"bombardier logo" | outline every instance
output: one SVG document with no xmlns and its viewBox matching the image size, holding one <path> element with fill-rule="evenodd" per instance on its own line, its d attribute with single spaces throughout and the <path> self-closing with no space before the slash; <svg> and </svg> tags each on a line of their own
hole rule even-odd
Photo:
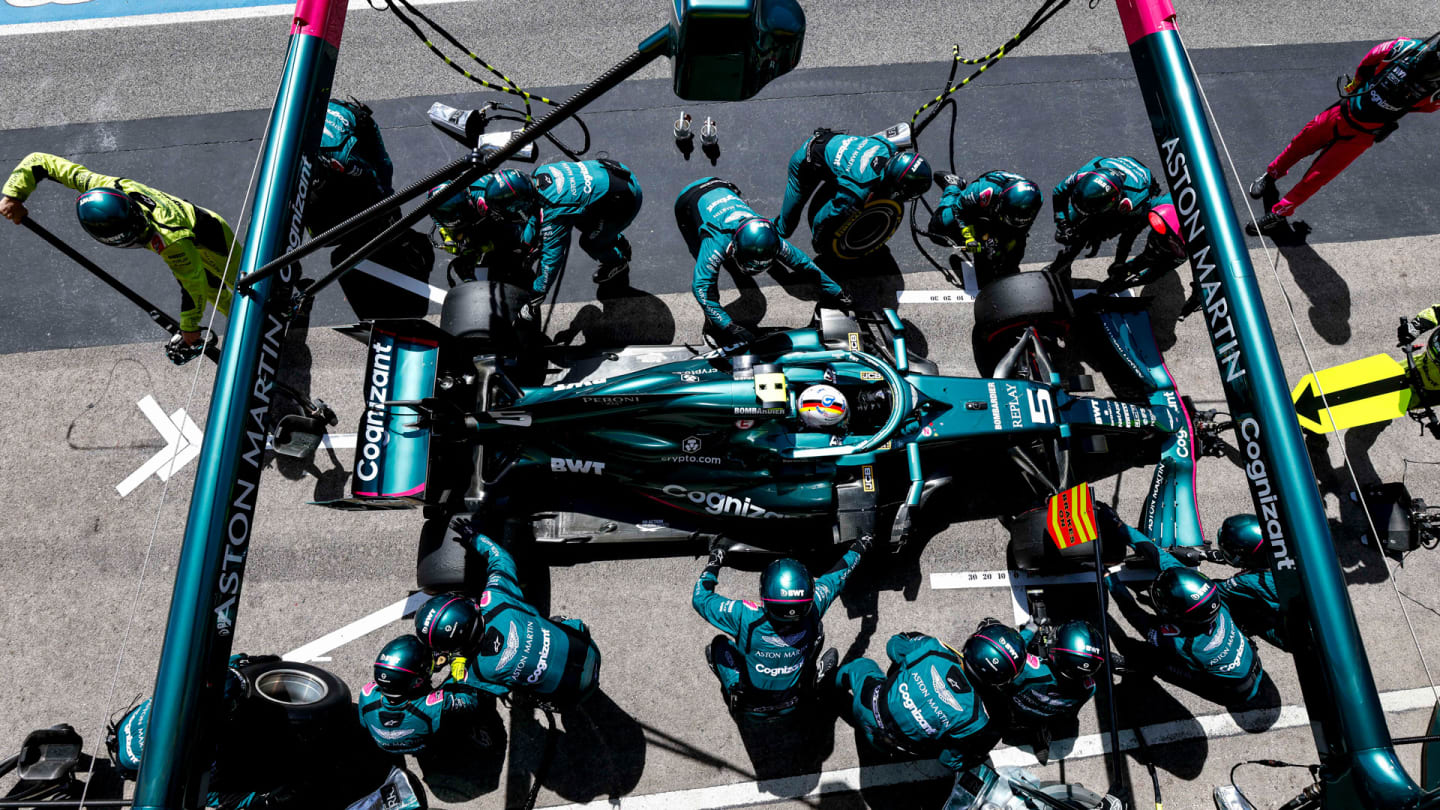
<svg viewBox="0 0 1440 810">
<path fill-rule="evenodd" d="M 704 507 L 705 512 L 712 515 L 726 514 L 749 518 L 777 518 L 782 516 L 754 504 L 749 497 L 742 499 L 720 493 L 689 490 L 679 484 L 669 484 L 662 489 L 663 494 L 676 499 L 683 499 Z"/>
</svg>

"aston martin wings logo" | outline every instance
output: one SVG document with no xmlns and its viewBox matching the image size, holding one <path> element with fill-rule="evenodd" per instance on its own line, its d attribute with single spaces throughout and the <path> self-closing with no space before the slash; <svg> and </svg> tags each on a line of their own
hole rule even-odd
<svg viewBox="0 0 1440 810">
<path fill-rule="evenodd" d="M 930 670 L 932 688 L 940 700 L 957 712 L 965 711 L 935 666 L 931 665 Z"/>
<path fill-rule="evenodd" d="M 496 665 L 496 669 L 503 669 L 506 665 L 514 656 L 518 650 L 519 646 L 519 636 L 517 628 L 513 620 L 509 624 L 509 629 L 506 638 L 506 644 L 501 656 Z"/>
</svg>

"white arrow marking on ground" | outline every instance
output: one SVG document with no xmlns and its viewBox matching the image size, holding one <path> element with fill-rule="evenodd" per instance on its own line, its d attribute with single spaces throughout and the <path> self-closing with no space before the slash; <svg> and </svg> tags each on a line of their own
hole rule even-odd
<svg viewBox="0 0 1440 810">
<path fill-rule="evenodd" d="M 175 472 L 199 455 L 203 434 L 182 408 L 167 417 L 154 398 L 148 394 L 136 403 L 165 442 L 165 446 L 116 487 L 120 496 L 125 497 L 153 474 L 164 482 Z"/>
<path fill-rule="evenodd" d="M 372 262 L 361 262 L 356 269 L 419 296 L 424 297 L 437 304 L 443 303 L 447 291 Z"/>
</svg>

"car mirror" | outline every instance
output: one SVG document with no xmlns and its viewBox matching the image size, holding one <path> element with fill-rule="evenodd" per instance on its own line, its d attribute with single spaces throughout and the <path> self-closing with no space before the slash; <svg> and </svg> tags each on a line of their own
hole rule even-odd
<svg viewBox="0 0 1440 810">
<path fill-rule="evenodd" d="M 805 14 L 796 0 L 673 0 L 673 16 L 668 29 L 669 51 L 673 61 L 673 89 L 676 95 L 687 100 L 720 101 L 742 100 L 754 96 L 771 80 L 792 70 L 800 61 L 805 29 Z"/>
</svg>

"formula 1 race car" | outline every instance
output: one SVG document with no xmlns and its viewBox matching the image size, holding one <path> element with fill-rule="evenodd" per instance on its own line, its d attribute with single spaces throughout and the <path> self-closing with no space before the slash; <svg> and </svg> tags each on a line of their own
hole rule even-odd
<svg viewBox="0 0 1440 810">
<path fill-rule="evenodd" d="M 1140 442 L 1135 451 L 1116 454 L 1122 467 L 1159 460 L 1139 526 L 1164 546 L 1201 544 L 1193 492 L 1192 427 L 1153 339 L 1145 312 L 1134 306 L 1092 312 L 1137 396 L 1126 400 L 1081 395 L 1094 387 L 1087 374 L 1062 380 L 1050 355 L 1080 316 L 1048 272 L 1013 275 L 986 288 L 976 302 L 975 349 L 984 378 L 942 377 L 934 364 L 907 352 L 904 326 L 893 309 L 869 318 L 820 309 L 810 327 L 772 333 L 751 344 L 705 353 L 688 346 L 641 346 L 561 357 L 531 348 L 509 326 L 524 292 L 486 279 L 457 286 L 446 297 L 439 326 L 421 320 L 379 321 L 371 326 L 364 412 L 357 441 L 351 497 L 324 505 L 353 509 L 425 508 L 418 585 L 433 591 L 463 585 L 465 563 L 461 545 L 450 541 L 452 516 L 472 514 L 489 531 L 564 543 L 680 539 L 714 534 L 748 547 L 778 551 L 871 535 L 898 547 L 910 537 L 915 517 L 942 486 L 962 484 L 945 504 L 979 506 L 976 516 L 1017 515 L 1100 470 L 1111 440 Z M 808 429 L 797 415 L 797 393 L 822 382 L 842 392 L 852 412 L 842 431 Z M 1041 560 L 1037 546 L 1016 556 L 1021 567 Z M 557 381 L 548 366 L 558 358 L 564 372 Z"/>
</svg>

